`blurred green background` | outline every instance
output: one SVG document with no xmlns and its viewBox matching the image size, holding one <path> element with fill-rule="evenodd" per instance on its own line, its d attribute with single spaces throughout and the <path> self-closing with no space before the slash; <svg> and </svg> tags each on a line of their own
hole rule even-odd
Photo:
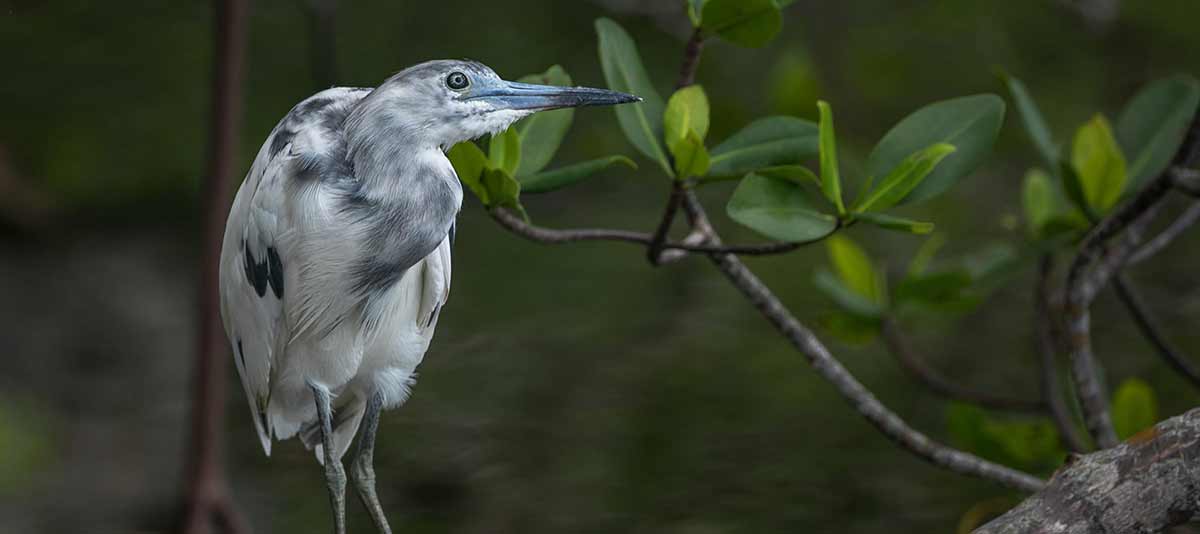
<svg viewBox="0 0 1200 534">
<path fill-rule="evenodd" d="M 528 243 L 503 231 L 469 198 L 460 218 L 452 299 L 408 405 L 384 416 L 376 462 L 381 494 L 398 533 L 651 532 L 690 534 L 781 532 L 953 532 L 967 510 L 1010 506 L 1019 496 L 991 484 L 941 472 L 895 447 L 854 413 L 701 257 L 653 270 L 638 248 L 622 244 L 583 244 L 554 248 Z M 0 455 L 0 532 L 161 532 L 169 529 L 179 503 L 197 308 L 199 189 L 206 150 L 213 22 L 208 2 L 119 2 L 0 0 Z M 992 70 L 997 65 L 1024 79 L 1061 139 L 1098 110 L 1113 114 L 1140 85 L 1172 73 L 1200 74 L 1200 6 L 1193 0 L 1120 1 L 1113 17 L 1096 16 L 1095 1 L 799 0 L 787 9 L 784 33 L 766 48 L 747 50 L 716 42 L 706 49 L 698 76 L 713 104 L 711 140 L 720 140 L 757 116 L 788 113 L 813 119 L 817 97 L 834 104 L 847 174 L 854 175 L 869 148 L 895 121 L 926 102 L 981 92 L 1004 93 Z M 633 35 L 662 93 L 672 86 L 688 26 L 679 0 L 473 0 L 452 2 L 341 1 L 336 10 L 336 85 L 370 86 L 409 64 L 441 57 L 478 59 L 510 79 L 561 63 L 581 85 L 602 85 L 592 21 L 612 16 Z M 926 359 L 959 382 L 1014 395 L 1036 396 L 1030 264 L 1007 286 L 971 314 L 906 324 Z M 258 532 L 325 532 L 330 519 L 322 471 L 297 441 L 280 444 L 264 459 L 229 365 L 226 454 L 237 503 Z M 305 0 L 252 1 L 239 177 L 276 121 L 295 103 L 320 88 L 313 61 L 313 18 Z M 1037 159 L 1011 112 L 994 156 L 985 168 L 946 195 L 908 212 L 938 223 L 951 257 L 994 242 L 1019 243 L 1019 178 Z M 536 221 L 549 226 L 601 225 L 649 230 L 655 223 L 669 184 L 643 159 L 641 172 L 613 169 L 571 190 L 523 200 Z M 1092 317 L 1096 345 L 1110 384 L 1136 376 L 1153 385 L 1164 417 L 1200 404 L 1200 396 L 1155 357 L 1108 294 Z M 1172 340 L 1184 348 L 1200 347 L 1194 320 L 1200 308 L 1194 276 L 1199 239 L 1193 235 L 1132 272 Z M 849 347 L 830 340 L 837 355 L 895 411 L 932 436 L 947 440 L 946 403 L 914 384 L 878 345 Z M 831 305 L 812 290 L 811 272 L 826 260 L 822 246 L 749 262 L 803 320 L 813 323 Z M 581 110 L 556 161 L 562 163 L 615 153 L 633 155 L 609 110 Z M 898 274 L 923 239 L 854 227 L 851 235 Z M 755 239 L 722 214 L 732 184 L 705 189 L 704 198 L 728 239 Z M 350 500 L 351 531 L 371 532 L 365 512 Z"/>
</svg>

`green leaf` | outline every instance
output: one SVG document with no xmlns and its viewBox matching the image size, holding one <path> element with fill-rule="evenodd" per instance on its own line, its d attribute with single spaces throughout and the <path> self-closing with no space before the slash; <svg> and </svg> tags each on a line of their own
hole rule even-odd
<svg viewBox="0 0 1200 534">
<path fill-rule="evenodd" d="M 1112 417 L 1114 427 L 1118 435 L 1122 440 L 1127 439 L 1141 431 L 1154 426 L 1158 420 L 1158 413 L 1156 397 L 1151 387 L 1143 381 L 1136 378 L 1130 378 L 1123 382 L 1115 392 L 1112 407 Z"/>
<path fill-rule="evenodd" d="M 1042 229 L 1055 214 L 1055 200 L 1053 186 L 1050 176 L 1044 171 L 1040 169 L 1032 169 L 1025 174 L 1022 193 L 1022 200 L 1027 226 L 1032 236 L 1036 238 L 1043 235 Z"/>
<path fill-rule="evenodd" d="M 1018 79 L 1001 72 L 1001 77 L 1005 82 L 1013 99 L 1026 131 L 1035 147 L 1043 159 L 1053 170 L 1059 166 L 1059 149 L 1040 110 L 1022 82 Z"/>
<path fill-rule="evenodd" d="M 914 152 L 937 143 L 947 143 L 957 148 L 956 152 L 947 158 L 916 188 L 901 202 L 914 202 L 928 199 L 945 191 L 980 166 L 990 153 L 1003 121 L 1005 110 L 1004 101 L 995 95 L 977 95 L 943 101 L 923 107 L 902 120 L 887 133 L 871 152 L 866 164 L 868 176 L 883 176 Z"/>
<path fill-rule="evenodd" d="M 882 210 L 892 207 L 908 195 L 925 180 L 940 162 L 956 150 L 954 146 L 943 143 L 939 143 L 912 154 L 889 172 L 882 182 L 868 193 L 866 199 L 855 209 L 859 211 Z"/>
<path fill-rule="evenodd" d="M 838 164 L 835 133 L 832 112 L 829 104 L 819 100 L 817 104 L 820 116 L 819 131 L 819 150 L 821 187 L 824 195 L 836 208 L 838 213 L 843 215 L 846 211 L 841 194 L 841 183 Z"/>
<path fill-rule="evenodd" d="M 609 88 L 639 96 L 644 101 L 614 107 L 621 128 L 632 145 L 645 156 L 659 164 L 668 176 L 673 174 L 660 139 L 664 106 L 662 98 L 655 89 L 637 51 L 634 41 L 616 22 L 606 18 L 599 18 L 594 22 L 599 38 L 599 53 L 603 72 Z"/>
<path fill-rule="evenodd" d="M 694 131 L 688 130 L 683 138 L 669 144 L 673 157 L 676 176 L 680 178 L 702 176 L 706 174 L 710 165 L 710 157 L 699 135 Z"/>
<path fill-rule="evenodd" d="M 488 167 L 501 170 L 510 175 L 514 175 L 520 163 L 521 155 L 521 140 L 515 129 L 510 127 L 502 132 L 492 135 L 489 142 Z"/>
<path fill-rule="evenodd" d="M 836 218 L 815 209 L 803 187 L 791 182 L 750 174 L 743 179 L 730 199 L 726 209 L 729 216 L 737 222 L 774 239 L 793 242 L 809 241 L 827 236 L 837 228 Z"/>
<path fill-rule="evenodd" d="M 818 155 L 819 130 L 817 125 L 809 121 L 787 116 L 774 116 L 756 120 L 711 150 L 711 165 L 709 174 L 718 176 L 741 175 L 766 167 L 800 163 Z"/>
<path fill-rule="evenodd" d="M 896 287 L 895 296 L 897 302 L 914 303 L 933 308 L 957 308 L 964 305 L 973 306 L 976 300 L 969 292 L 973 280 L 970 274 L 961 268 L 952 270 L 906 276 Z"/>
<path fill-rule="evenodd" d="M 1059 173 L 1061 177 L 1063 190 L 1072 204 L 1078 208 L 1080 214 L 1082 214 L 1085 220 L 1091 220 L 1096 217 L 1088 202 L 1080 176 L 1069 161 L 1060 161 Z"/>
<path fill-rule="evenodd" d="M 880 213 L 864 212 L 857 212 L 852 215 L 857 219 L 885 229 L 902 231 L 914 234 L 927 234 L 933 231 L 936 226 L 932 223 L 912 220 Z"/>
<path fill-rule="evenodd" d="M 844 282 L 835 275 L 824 269 L 819 269 L 815 272 L 813 282 L 816 288 L 830 298 L 839 308 L 857 318 L 862 319 L 881 319 L 884 309 L 880 304 L 846 286 Z"/>
<path fill-rule="evenodd" d="M 881 272 L 876 271 L 864 250 L 847 237 L 840 235 L 835 235 L 826 240 L 827 249 L 836 274 L 843 284 L 857 294 L 877 304 L 882 304 L 885 300 L 886 291 Z"/>
<path fill-rule="evenodd" d="M 632 169 L 637 169 L 637 164 L 625 156 L 615 155 L 565 166 L 556 169 L 535 174 L 517 177 L 523 193 L 545 193 L 569 186 L 599 171 L 616 164 L 623 164 Z"/>
<path fill-rule="evenodd" d="M 685 0 L 687 13 L 688 17 L 694 28 L 700 28 L 702 24 L 702 13 L 705 0 Z"/>
<path fill-rule="evenodd" d="M 1026 420 L 1004 420 L 993 418 L 979 407 L 953 401 L 946 409 L 947 430 L 956 446 L 989 460 L 1023 470 L 1039 473 L 1045 473 L 1057 469 L 1065 455 L 1054 426 L 1046 419 Z"/>
<path fill-rule="evenodd" d="M 447 153 L 447 157 L 451 162 L 456 174 L 461 182 L 485 205 L 489 205 L 487 191 L 483 188 L 481 175 L 487 166 L 487 158 L 479 147 L 471 141 L 455 144 Z"/>
<path fill-rule="evenodd" d="M 709 116 L 710 112 L 708 99 L 702 87 L 698 85 L 691 85 L 675 92 L 668 101 L 663 120 L 664 132 L 664 138 L 668 145 L 685 138 L 688 132 L 695 132 L 701 140 L 705 139 L 709 126 Z"/>
<path fill-rule="evenodd" d="M 922 243 L 916 252 L 908 267 L 907 272 L 908 276 L 915 276 L 924 273 L 940 249 L 944 246 L 946 241 L 945 234 L 939 233 L 931 236 Z"/>
<path fill-rule="evenodd" d="M 1120 198 L 1128 181 L 1128 175 L 1125 160 L 1116 142 L 1108 122 L 1103 116 L 1098 114 L 1077 131 L 1073 146 L 1071 161 L 1080 183 L 1085 201 L 1092 212 L 1098 214 L 1106 213 Z"/>
<path fill-rule="evenodd" d="M 521 120 L 514 125 L 520 139 L 520 166 L 514 175 L 519 176 L 535 174 L 545 168 L 558 150 L 564 137 L 572 124 L 574 111 L 572 107 L 563 109 L 539 112 Z M 560 86 L 569 86 L 574 85 L 570 77 L 560 65 L 554 65 L 543 73 L 521 77 L 518 82 Z"/>
<path fill-rule="evenodd" d="M 723 39 L 739 46 L 757 48 L 769 43 L 782 29 L 783 20 L 780 8 L 774 0 L 706 0 L 701 11 L 701 28 L 708 33 L 717 35 Z"/>
<path fill-rule="evenodd" d="M 864 317 L 854 313 L 843 311 L 834 311 L 821 314 L 818 318 L 818 326 L 832 336 L 844 343 L 856 346 L 864 346 L 872 342 L 878 335 L 881 323 L 878 317 Z M 838 284 L 837 280 L 830 273 L 824 273 L 834 284 Z M 861 298 L 851 294 L 853 298 Z M 828 290 L 824 290 L 828 295 Z"/>
<path fill-rule="evenodd" d="M 810 184 L 820 187 L 820 178 L 805 166 L 799 165 L 779 165 L 781 166 L 766 167 L 760 169 L 754 173 L 765 177 L 791 181 L 799 185 Z"/>
<path fill-rule="evenodd" d="M 503 170 L 489 168 L 484 171 L 481 181 L 483 187 L 486 191 L 489 199 L 487 206 L 492 207 L 500 206 L 513 210 L 528 222 L 529 217 L 519 200 L 521 188 L 520 183 Z"/>
<path fill-rule="evenodd" d="M 1140 91 L 1129 103 L 1121 113 L 1116 124 L 1117 137 L 1129 160 L 1130 185 L 1135 186 L 1165 170 L 1181 142 L 1188 126 L 1200 103 L 1200 82 L 1189 76 L 1179 75 L 1152 83 Z"/>
</svg>

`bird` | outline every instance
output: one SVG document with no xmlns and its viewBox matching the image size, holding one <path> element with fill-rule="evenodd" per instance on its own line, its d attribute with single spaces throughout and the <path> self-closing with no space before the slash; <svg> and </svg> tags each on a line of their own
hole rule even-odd
<svg viewBox="0 0 1200 534">
<path fill-rule="evenodd" d="M 269 458 L 273 442 L 298 437 L 323 467 L 332 507 L 335 534 L 344 534 L 346 473 L 341 461 L 357 434 L 358 446 L 349 475 L 378 532 L 392 532 L 376 493 L 373 454 L 380 413 L 405 403 L 449 295 L 455 223 L 463 201 L 463 189 L 445 152 L 457 143 L 504 131 L 517 120 L 537 112 L 568 107 L 611 105 L 641 101 L 637 96 L 607 89 L 539 85 L 506 81 L 484 64 L 469 60 L 432 60 L 405 68 L 373 88 L 336 87 L 318 92 L 295 105 L 274 127 L 258 152 L 233 201 L 222 242 L 219 283 L 222 320 L 262 449 Z"/>
</svg>

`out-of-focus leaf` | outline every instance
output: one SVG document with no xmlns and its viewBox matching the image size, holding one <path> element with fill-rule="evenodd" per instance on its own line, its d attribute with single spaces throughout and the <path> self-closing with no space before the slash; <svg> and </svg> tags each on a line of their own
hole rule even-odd
<svg viewBox="0 0 1200 534">
<path fill-rule="evenodd" d="M 882 305 L 886 300 L 886 290 L 881 272 L 876 270 L 866 252 L 849 238 L 842 235 L 834 235 L 829 238 L 826 243 L 831 262 L 838 277 L 849 289 L 872 302 Z"/>
<path fill-rule="evenodd" d="M 771 41 L 781 31 L 783 20 L 779 7 L 774 0 L 706 0 L 702 8 L 701 27 L 706 32 L 717 35 L 728 42 L 745 47 L 760 47 Z"/>
<path fill-rule="evenodd" d="M 627 157 L 619 155 L 614 155 L 569 165 L 531 175 L 519 177 L 522 193 L 545 193 L 569 186 L 593 174 L 613 165 L 622 164 L 636 170 L 637 165 Z"/>
<path fill-rule="evenodd" d="M 454 145 L 447 153 L 447 157 L 451 162 L 460 181 L 485 205 L 489 204 L 487 193 L 482 184 L 482 174 L 487 165 L 487 157 L 475 143 L 467 141 Z"/>
<path fill-rule="evenodd" d="M 1130 378 L 1123 382 L 1115 392 L 1112 407 L 1112 415 L 1113 425 L 1119 437 L 1124 440 L 1151 426 L 1155 425 L 1158 421 L 1158 410 L 1156 396 L 1152 388 L 1145 382 L 1136 378 Z"/>
<path fill-rule="evenodd" d="M 558 150 L 564 137 L 572 124 L 574 111 L 572 107 L 556 110 L 539 112 L 521 120 L 514 125 L 520 139 L 520 165 L 515 175 L 520 176 L 535 174 L 544 169 Z M 561 66 L 555 64 L 543 73 L 525 76 L 519 79 L 520 82 L 559 86 L 573 86 L 571 78 Z"/>
<path fill-rule="evenodd" d="M 670 149 L 674 158 L 674 167 L 676 171 L 676 176 L 680 178 L 704 176 L 708 171 L 710 163 L 710 157 L 702 141 L 695 131 L 688 130 L 683 139 L 677 140 L 670 145 Z"/>
<path fill-rule="evenodd" d="M 702 13 L 705 0 L 685 0 L 686 4 L 687 14 L 691 23 L 694 28 L 699 28 L 702 24 Z"/>
<path fill-rule="evenodd" d="M 927 234 L 933 231 L 936 226 L 930 222 L 917 221 L 895 216 L 880 213 L 866 212 L 854 213 L 855 218 L 879 227 L 890 230 L 901 231 L 914 234 Z"/>
<path fill-rule="evenodd" d="M 809 121 L 788 116 L 774 116 L 756 120 L 711 150 L 711 160 L 710 175 L 740 175 L 766 167 L 800 163 L 817 156 L 819 132 L 817 125 Z"/>
<path fill-rule="evenodd" d="M 0 452 L 0 496 L 16 496 L 28 495 L 39 487 L 47 470 L 53 468 L 56 447 L 45 417 L 46 409 L 18 399 L 6 397 L 0 399 Z"/>
<path fill-rule="evenodd" d="M 664 108 L 663 100 L 652 84 L 632 38 L 615 22 L 606 18 L 600 18 L 594 23 L 599 37 L 599 55 L 606 82 L 611 89 L 636 95 L 644 100 L 639 103 L 627 104 L 614 107 L 620 126 L 631 144 L 643 154 L 660 165 L 666 174 L 673 175 L 665 150 L 659 140 L 662 129 L 662 119 Z"/>
<path fill-rule="evenodd" d="M 706 137 L 709 126 L 709 103 L 703 88 L 699 85 L 690 85 L 675 92 L 668 101 L 663 120 L 664 137 L 668 145 L 685 138 L 688 132 L 694 132 L 702 140 Z"/>
<path fill-rule="evenodd" d="M 805 166 L 799 165 L 779 165 L 781 166 L 766 167 L 758 170 L 754 173 L 765 177 L 791 181 L 800 185 L 809 184 L 820 187 L 820 178 Z"/>
<path fill-rule="evenodd" d="M 872 342 L 878 335 L 880 328 L 880 323 L 878 319 L 863 317 L 846 311 L 832 311 L 818 316 L 818 326 L 823 330 L 843 343 L 854 346 L 863 346 Z M 826 273 L 834 283 L 838 283 L 832 276 Z"/>
<path fill-rule="evenodd" d="M 915 189 L 901 203 L 925 200 L 942 193 L 980 166 L 990 153 L 1003 121 L 1005 110 L 1004 100 L 994 95 L 985 94 L 958 98 L 935 103 L 922 108 L 902 120 L 888 132 L 872 151 L 867 161 L 867 176 L 883 176 L 911 154 L 926 147 L 939 143 L 949 144 L 957 148 L 956 152 L 948 157 Z"/>
<path fill-rule="evenodd" d="M 962 258 L 961 264 L 971 276 L 974 282 L 973 289 L 978 292 L 986 293 L 1004 284 L 1010 277 L 1018 272 L 1022 266 L 1022 258 L 1010 245 L 1003 243 L 994 243 L 984 247 L 977 251 Z"/>
<path fill-rule="evenodd" d="M 879 303 L 846 286 L 844 282 L 837 276 L 824 269 L 819 269 L 815 272 L 813 281 L 816 288 L 836 303 L 843 311 L 861 319 L 867 319 L 876 320 L 883 316 L 883 306 Z"/>
<path fill-rule="evenodd" d="M 930 236 L 927 240 L 923 242 L 914 255 L 907 270 L 908 276 L 916 276 L 924 273 L 938 252 L 944 245 L 946 241 L 945 235 L 941 233 L 937 233 Z"/>
<path fill-rule="evenodd" d="M 917 274 L 907 276 L 897 286 L 894 294 L 897 303 L 915 303 L 927 307 L 952 311 L 974 306 L 979 300 L 969 292 L 973 279 L 965 270 L 958 269 L 938 272 Z"/>
<path fill-rule="evenodd" d="M 1069 161 L 1064 160 L 1060 163 L 1059 172 L 1062 182 L 1063 190 L 1071 202 L 1085 219 L 1094 219 L 1095 215 L 1087 199 L 1083 184 L 1079 175 Z"/>
<path fill-rule="evenodd" d="M 1077 131 L 1073 146 L 1071 162 L 1082 188 L 1085 201 L 1094 214 L 1102 214 L 1108 211 L 1120 198 L 1126 187 L 1128 176 L 1125 160 L 1117 144 L 1107 120 L 1101 115 L 1097 115 Z"/>
<path fill-rule="evenodd" d="M 735 221 L 773 239 L 796 242 L 808 241 L 827 236 L 838 226 L 835 217 L 821 212 L 814 208 L 805 190 L 800 186 L 789 181 L 764 177 L 752 174 L 745 177 L 738 186 L 727 205 L 727 213 Z"/>
<path fill-rule="evenodd" d="M 821 188 L 824 195 L 834 206 L 839 214 L 844 214 L 846 210 L 841 195 L 841 183 L 836 146 L 835 130 L 831 108 L 828 103 L 819 100 L 817 104 L 820 116 L 819 131 L 819 149 Z"/>
<path fill-rule="evenodd" d="M 514 175 L 520 163 L 521 155 L 521 139 L 514 128 L 509 128 L 504 131 L 493 135 L 489 142 L 488 167 L 501 170 L 510 175 Z"/>
<path fill-rule="evenodd" d="M 1036 238 L 1043 235 L 1042 229 L 1055 213 L 1053 184 L 1049 175 L 1041 169 L 1032 169 L 1025 174 L 1022 193 L 1022 200 L 1027 226 L 1032 236 Z"/>
<path fill-rule="evenodd" d="M 946 411 L 946 424 L 952 443 L 961 448 L 989 460 L 1019 469 L 1036 473 L 1046 473 L 1058 467 L 1065 455 L 1054 427 L 1050 422 L 1043 419 L 1025 420 L 1005 420 L 995 419 L 979 407 L 958 402 L 951 402 Z"/>
<path fill-rule="evenodd" d="M 1178 75 L 1152 83 L 1141 90 L 1127 105 L 1117 120 L 1116 132 L 1129 164 L 1130 185 L 1135 187 L 1150 177 L 1158 175 L 1168 166 L 1173 155 L 1181 143 L 1189 123 L 1200 103 L 1200 82 L 1190 76 Z"/>
<path fill-rule="evenodd" d="M 1002 72 L 1001 76 L 1008 88 L 1016 105 L 1018 113 L 1021 117 L 1026 133 L 1045 162 L 1051 169 L 1057 169 L 1059 164 L 1059 148 L 1040 110 L 1021 80 Z"/>
<path fill-rule="evenodd" d="M 884 210 L 893 206 L 913 191 L 935 168 L 941 161 L 956 150 L 954 146 L 943 143 L 939 143 L 912 154 L 891 170 L 881 182 L 873 188 L 856 210 L 864 211 L 875 210 Z"/>
</svg>

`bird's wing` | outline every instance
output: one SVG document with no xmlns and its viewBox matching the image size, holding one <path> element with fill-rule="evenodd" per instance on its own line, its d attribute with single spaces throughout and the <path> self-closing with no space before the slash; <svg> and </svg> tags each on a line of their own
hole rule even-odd
<svg viewBox="0 0 1200 534">
<path fill-rule="evenodd" d="M 235 363 L 250 405 L 255 427 L 265 452 L 269 455 L 273 432 L 266 416 L 273 373 L 293 333 L 288 319 L 289 309 L 296 307 L 295 284 L 301 265 L 294 232 L 301 219 L 311 212 L 314 198 L 303 191 L 305 181 L 313 182 L 314 162 L 323 157 L 333 141 L 327 118 L 330 110 L 346 110 L 367 91 L 336 88 L 319 93 L 299 104 L 283 119 L 264 143 L 236 196 L 227 222 L 220 265 L 221 310 L 225 328 L 234 353 Z"/>
</svg>

